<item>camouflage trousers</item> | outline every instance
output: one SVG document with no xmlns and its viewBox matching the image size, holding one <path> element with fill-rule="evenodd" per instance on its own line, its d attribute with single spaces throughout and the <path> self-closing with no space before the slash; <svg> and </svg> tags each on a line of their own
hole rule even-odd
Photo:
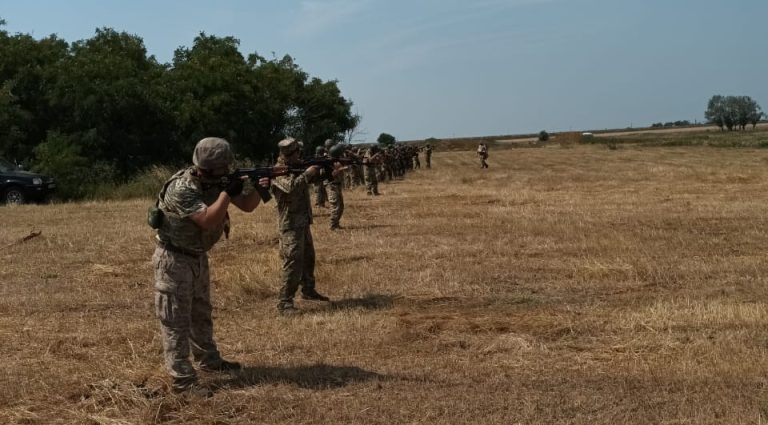
<svg viewBox="0 0 768 425">
<path fill-rule="evenodd" d="M 378 194 L 378 186 L 377 171 L 377 167 L 369 166 L 364 167 L 364 177 L 366 185 L 366 189 L 368 194 Z"/>
<path fill-rule="evenodd" d="M 431 168 L 431 157 L 432 156 L 429 155 L 425 156 L 426 168 Z"/>
<path fill-rule="evenodd" d="M 340 183 L 330 182 L 325 182 L 330 208 L 330 228 L 339 228 L 340 220 L 343 214 L 344 208 L 344 204 L 342 190 L 342 186 Z"/>
<path fill-rule="evenodd" d="M 152 259 L 155 273 L 155 305 L 156 315 L 159 319 L 166 367 L 176 382 L 193 382 L 196 378 L 196 372 L 189 358 L 191 348 L 194 359 L 202 364 L 211 365 L 221 362 L 221 357 L 213 338 L 212 311 L 210 300 L 210 287 L 208 258 L 206 254 L 195 257 L 190 255 L 172 252 L 158 246 L 155 251 Z"/>
<path fill-rule="evenodd" d="M 280 245 L 281 271 L 281 288 L 279 294 L 279 307 L 291 303 L 300 285 L 303 291 L 309 291 L 314 289 L 315 285 L 314 269 L 315 265 L 315 251 L 311 231 L 309 225 L 298 229 L 281 230 L 279 241 Z"/>
<path fill-rule="evenodd" d="M 324 186 L 323 182 L 319 182 L 314 184 L 314 188 L 313 188 L 315 195 L 315 206 L 320 207 L 324 207 L 328 197 L 325 186 Z"/>
</svg>

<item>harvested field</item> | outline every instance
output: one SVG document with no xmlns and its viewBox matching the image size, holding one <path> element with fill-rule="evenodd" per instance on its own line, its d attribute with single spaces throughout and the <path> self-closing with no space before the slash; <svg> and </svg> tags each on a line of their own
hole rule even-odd
<svg viewBox="0 0 768 425">
<path fill-rule="evenodd" d="M 232 238 L 219 244 L 211 253 L 216 338 L 225 357 L 243 362 L 247 369 L 236 375 L 202 374 L 202 382 L 216 392 L 208 399 L 169 394 L 152 300 L 152 232 L 144 222 L 149 200 L 1 207 L 0 344 L 0 424 L 118 424 L 149 423 L 250 424 L 254 423 L 333 424 L 713 424 L 762 423 L 768 414 L 768 307 L 766 303 L 768 220 L 768 150 L 699 148 L 575 146 L 568 148 L 492 150 L 487 171 L 479 168 L 473 152 L 435 152 L 432 170 L 421 170 L 380 187 L 384 196 L 370 198 L 360 189 L 346 192 L 345 231 L 329 232 L 327 210 L 316 211 L 317 288 L 335 299 L 330 305 L 302 302 L 303 315 L 288 319 L 276 316 L 278 262 L 274 205 L 261 206 L 252 214 L 234 213 Z M 22 242 L 32 229 L 42 234 Z"/>
</svg>

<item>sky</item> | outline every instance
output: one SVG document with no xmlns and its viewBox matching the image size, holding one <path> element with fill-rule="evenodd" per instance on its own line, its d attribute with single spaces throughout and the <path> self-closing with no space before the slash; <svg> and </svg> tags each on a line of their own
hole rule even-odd
<svg viewBox="0 0 768 425">
<path fill-rule="evenodd" d="M 343 96 L 353 102 L 353 112 L 363 116 L 357 141 L 374 141 L 383 131 L 401 140 L 516 134 L 649 126 L 653 123 L 682 120 L 702 122 L 708 99 L 714 94 L 751 96 L 768 112 L 768 24 L 768 0 L 276 0 L 134 0 L 128 1 L 106 0 L 0 0 L 0 15 L 10 33 L 28 33 L 39 39 L 54 33 L 68 42 L 91 38 L 97 28 L 107 27 L 141 36 L 149 53 L 162 62 L 170 62 L 177 47 L 190 47 L 198 33 L 238 38 L 243 55 L 255 52 L 269 58 L 290 54 L 304 71 L 323 80 L 337 80 Z"/>
</svg>

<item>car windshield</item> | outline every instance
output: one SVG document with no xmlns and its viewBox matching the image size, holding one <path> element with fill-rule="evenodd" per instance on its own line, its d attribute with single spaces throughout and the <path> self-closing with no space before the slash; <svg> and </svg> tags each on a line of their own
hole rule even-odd
<svg viewBox="0 0 768 425">
<path fill-rule="evenodd" d="M 16 166 L 10 162 L 4 159 L 0 158 L 0 172 L 7 172 L 16 169 Z"/>
</svg>

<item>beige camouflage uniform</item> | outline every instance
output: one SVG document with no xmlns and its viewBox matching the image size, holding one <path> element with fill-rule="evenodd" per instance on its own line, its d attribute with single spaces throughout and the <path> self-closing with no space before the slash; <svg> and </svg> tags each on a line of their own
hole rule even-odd
<svg viewBox="0 0 768 425">
<path fill-rule="evenodd" d="M 335 177 L 330 178 L 324 182 L 328 196 L 330 207 L 330 230 L 340 229 L 340 220 L 343 214 L 344 208 L 343 192 L 344 172 L 342 171 Z"/>
<path fill-rule="evenodd" d="M 363 159 L 364 165 L 364 178 L 368 195 L 379 195 L 378 188 L 378 180 L 377 176 L 378 168 L 378 160 L 375 153 L 370 148 L 365 154 Z"/>
<path fill-rule="evenodd" d="M 175 174 L 158 206 L 165 214 L 161 228 L 157 232 L 158 245 L 153 256 L 155 279 L 155 301 L 156 315 L 160 319 L 165 363 L 177 385 L 184 386 L 196 380 L 196 373 L 189 359 L 190 347 L 195 360 L 204 365 L 215 367 L 222 359 L 213 338 L 210 295 L 210 283 L 207 251 L 220 239 L 224 230 L 225 222 L 210 230 L 203 230 L 188 217 L 203 210 L 217 199 L 222 190 L 218 185 L 206 183 L 194 173 L 196 168 L 192 167 Z"/>
<path fill-rule="evenodd" d="M 309 185 L 315 180 L 305 173 L 300 175 L 290 174 L 274 178 L 271 184 L 271 190 L 277 205 L 281 266 L 281 288 L 279 294 L 278 310 L 284 310 L 293 308 L 293 299 L 300 285 L 304 294 L 315 292 L 315 279 L 314 275 L 315 259 L 315 251 L 310 226 L 312 222 L 312 214 L 309 190 Z M 285 165 L 281 158 L 277 165 Z"/>
</svg>

